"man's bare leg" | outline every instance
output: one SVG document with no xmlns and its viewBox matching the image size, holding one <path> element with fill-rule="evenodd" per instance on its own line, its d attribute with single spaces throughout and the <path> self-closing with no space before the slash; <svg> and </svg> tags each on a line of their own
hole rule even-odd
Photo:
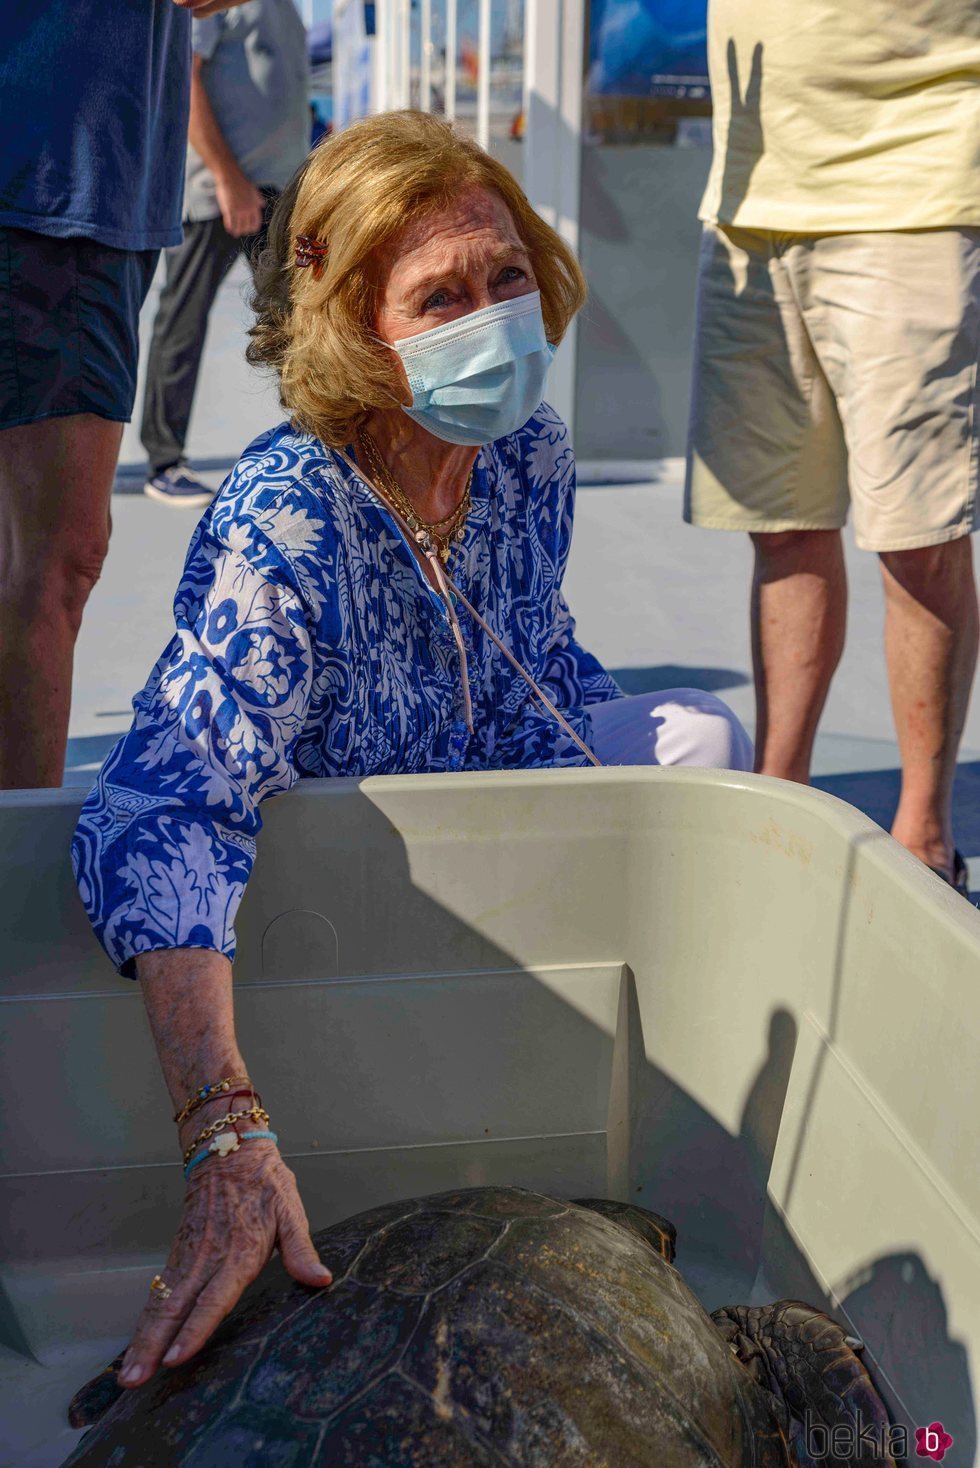
<svg viewBox="0 0 980 1468">
<path fill-rule="evenodd" d="M 966 717 L 977 658 L 978 614 L 972 547 L 969 536 L 942 545 L 880 554 L 886 605 L 885 646 L 893 711 L 902 763 L 902 791 L 891 834 L 922 860 L 951 876 L 953 859 L 952 790 L 958 749 Z"/>
<path fill-rule="evenodd" d="M 751 605 L 752 647 L 756 694 L 756 772 L 807 784 L 815 736 L 830 684 L 844 647 L 848 587 L 839 531 L 794 531 L 751 535 L 756 556 Z"/>
<path fill-rule="evenodd" d="M 84 605 L 100 573 L 110 534 L 110 497 L 123 426 L 88 413 L 0 430 L 0 788 L 56 787 L 62 783 L 70 706 L 73 654 Z"/>
</svg>

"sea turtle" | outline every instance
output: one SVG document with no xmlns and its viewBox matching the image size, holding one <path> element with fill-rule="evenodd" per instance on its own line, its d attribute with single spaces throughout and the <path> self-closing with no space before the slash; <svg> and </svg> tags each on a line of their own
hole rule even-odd
<svg viewBox="0 0 980 1468">
<path fill-rule="evenodd" d="M 67 1461 L 74 1468 L 404 1468 L 481 1468 L 515 1464 L 538 1468 L 647 1468 L 746 1468 L 809 1464 L 801 1420 L 852 1427 L 859 1412 L 887 1443 L 888 1416 L 844 1329 L 819 1311 L 798 1303 L 706 1313 L 673 1265 L 675 1232 L 670 1222 L 638 1206 L 590 1199 L 571 1203 L 514 1188 L 484 1186 L 379 1207 L 320 1232 L 314 1241 L 336 1277 L 330 1290 L 316 1292 L 292 1282 L 277 1260 L 268 1266 L 198 1358 L 125 1395 L 114 1385 L 114 1365 L 75 1396 L 70 1417 L 76 1426 L 98 1419 Z M 853 1463 L 891 1463 L 857 1453 Z"/>
</svg>

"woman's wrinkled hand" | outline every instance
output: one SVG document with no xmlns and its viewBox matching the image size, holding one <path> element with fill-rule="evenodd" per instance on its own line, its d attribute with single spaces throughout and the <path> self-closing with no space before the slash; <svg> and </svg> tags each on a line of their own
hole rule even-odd
<svg viewBox="0 0 980 1468">
<path fill-rule="evenodd" d="M 278 1247 L 286 1270 L 297 1282 L 321 1288 L 333 1278 L 316 1253 L 294 1176 L 271 1141 L 249 1141 L 225 1158 L 208 1159 L 191 1173 L 178 1232 L 161 1277 L 172 1292 L 168 1297 L 152 1293 L 137 1323 L 133 1338 L 124 1354 L 118 1380 L 123 1387 L 132 1388 L 150 1379 L 162 1362 L 169 1367 L 183 1363 L 201 1349 Z"/>
</svg>

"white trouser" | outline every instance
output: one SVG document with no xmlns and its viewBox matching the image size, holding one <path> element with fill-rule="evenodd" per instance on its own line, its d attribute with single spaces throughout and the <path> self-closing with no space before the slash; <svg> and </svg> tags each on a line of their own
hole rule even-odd
<svg viewBox="0 0 980 1468">
<path fill-rule="evenodd" d="M 693 689 L 672 689 L 628 697 L 590 706 L 594 751 L 603 764 L 618 765 L 645 764 L 662 766 L 683 765 L 751 771 L 753 764 L 753 744 L 740 722 L 724 702 L 711 693 Z"/>
</svg>

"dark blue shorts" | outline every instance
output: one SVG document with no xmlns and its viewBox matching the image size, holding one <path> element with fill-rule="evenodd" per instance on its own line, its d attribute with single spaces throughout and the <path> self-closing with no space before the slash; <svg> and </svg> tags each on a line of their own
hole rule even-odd
<svg viewBox="0 0 980 1468">
<path fill-rule="evenodd" d="M 54 417 L 88 412 L 116 422 L 131 419 L 136 389 L 139 313 L 154 273 L 159 250 L 125 251 L 81 237 L 61 239 L 0 224 L 0 429 Z"/>
</svg>

